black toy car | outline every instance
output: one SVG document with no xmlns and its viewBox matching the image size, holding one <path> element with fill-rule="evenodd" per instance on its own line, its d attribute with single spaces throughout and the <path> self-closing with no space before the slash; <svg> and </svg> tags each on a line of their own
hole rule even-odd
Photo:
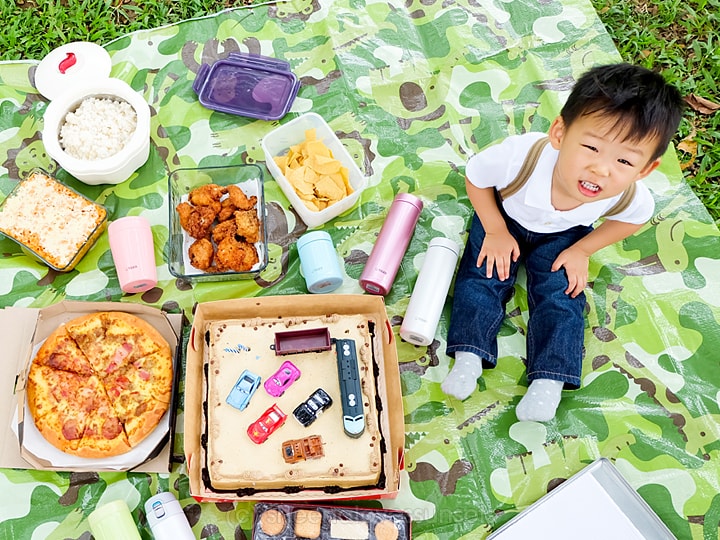
<svg viewBox="0 0 720 540">
<path fill-rule="evenodd" d="M 304 426 L 306 427 L 313 423 L 319 414 L 331 406 L 333 402 L 330 396 L 321 388 L 319 388 L 311 394 L 307 400 L 295 408 L 293 412 L 294 417 Z"/>
</svg>

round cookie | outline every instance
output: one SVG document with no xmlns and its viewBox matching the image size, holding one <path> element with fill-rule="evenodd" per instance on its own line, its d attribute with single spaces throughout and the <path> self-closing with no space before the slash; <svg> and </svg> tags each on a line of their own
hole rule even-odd
<svg viewBox="0 0 720 540">
<path fill-rule="evenodd" d="M 284 513 L 275 509 L 269 509 L 264 511 L 260 517 L 260 526 L 263 532 L 271 536 L 279 535 L 285 528 L 286 524 L 286 518 Z"/>
<path fill-rule="evenodd" d="M 378 540 L 397 540 L 399 533 L 397 526 L 391 520 L 385 519 L 376 524 L 374 530 L 375 535 Z"/>
</svg>

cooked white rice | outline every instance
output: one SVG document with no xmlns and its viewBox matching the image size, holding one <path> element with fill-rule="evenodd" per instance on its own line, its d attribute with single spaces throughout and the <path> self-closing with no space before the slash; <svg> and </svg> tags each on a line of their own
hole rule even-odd
<svg viewBox="0 0 720 540">
<path fill-rule="evenodd" d="M 64 123 L 61 128 L 59 141 L 64 151 L 75 158 L 86 160 L 97 160 L 109 157 L 120 151 L 127 143 L 135 131 L 137 124 L 137 116 L 135 111 L 128 102 L 121 100 L 106 98 L 89 97 L 84 99 L 76 110 L 67 114 Z"/>
</svg>

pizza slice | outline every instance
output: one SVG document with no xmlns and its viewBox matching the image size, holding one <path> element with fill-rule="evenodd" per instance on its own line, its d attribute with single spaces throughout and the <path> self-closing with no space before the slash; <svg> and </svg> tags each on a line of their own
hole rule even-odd
<svg viewBox="0 0 720 540">
<path fill-rule="evenodd" d="M 123 392 L 116 398 L 111 400 L 114 411 L 122 423 L 129 442 L 133 446 L 137 445 L 155 429 L 168 409 L 168 403 L 160 401 L 151 396 L 145 395 L 139 393 Z"/>
<path fill-rule="evenodd" d="M 97 406 L 96 399 L 97 392 L 102 390 L 99 379 L 95 376 L 85 376 L 70 372 L 55 369 L 38 364 L 31 369 L 26 389 L 28 397 L 28 403 L 37 428 L 43 437 L 54 446 L 64 452 L 76 455 L 90 418 Z"/>
<path fill-rule="evenodd" d="M 88 376 L 94 372 L 86 356 L 82 352 L 73 338 L 67 332 L 63 325 L 50 334 L 39 349 L 35 359 L 37 363 L 54 369 L 76 373 L 81 375 Z"/>
<path fill-rule="evenodd" d="M 170 347 L 162 335 L 151 325 L 144 320 L 131 314 L 120 312 L 102 312 L 78 318 L 68 324 L 68 331 L 83 352 L 87 356 L 95 371 L 101 375 L 112 372 L 134 360 L 155 352 L 161 351 L 170 354 Z"/>
<path fill-rule="evenodd" d="M 110 399 L 116 399 L 123 394 L 136 394 L 151 397 L 161 402 L 170 403 L 172 389 L 173 375 L 172 358 L 168 355 L 156 352 L 119 367 L 113 371 L 105 373 L 102 380 Z"/>
<path fill-rule="evenodd" d="M 112 405 L 106 396 L 99 396 L 95 401 L 96 408 L 89 416 L 82 438 L 79 442 L 76 452 L 79 456 L 90 458 L 100 458 L 124 453 L 132 449 L 122 423 L 116 414 Z"/>
<path fill-rule="evenodd" d="M 103 363 L 102 357 L 104 353 L 103 348 L 103 344 L 105 337 L 105 327 L 101 318 L 94 314 L 89 314 L 72 320 L 65 325 L 68 334 L 76 343 L 78 347 L 87 358 L 93 368 L 97 371 L 97 365 Z"/>
</svg>

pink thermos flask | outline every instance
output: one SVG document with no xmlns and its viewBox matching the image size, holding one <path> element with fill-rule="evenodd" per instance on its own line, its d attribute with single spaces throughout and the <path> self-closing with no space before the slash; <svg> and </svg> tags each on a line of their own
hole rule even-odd
<svg viewBox="0 0 720 540">
<path fill-rule="evenodd" d="M 382 295 L 386 295 L 391 288 L 402 260 L 413 234 L 423 206 L 422 201 L 416 196 L 406 193 L 400 193 L 395 198 L 387 215 L 359 280 L 360 285 L 367 293 Z"/>
</svg>

